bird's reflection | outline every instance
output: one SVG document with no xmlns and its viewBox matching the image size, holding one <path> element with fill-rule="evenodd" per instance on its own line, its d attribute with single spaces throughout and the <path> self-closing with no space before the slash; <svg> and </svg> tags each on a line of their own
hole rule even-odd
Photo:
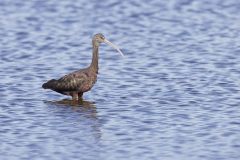
<svg viewBox="0 0 240 160">
<path fill-rule="evenodd" d="M 63 100 L 57 101 L 52 101 L 52 104 L 60 105 L 68 107 L 71 107 L 74 111 L 79 112 L 86 117 L 93 118 L 93 119 L 97 119 L 97 110 L 94 102 L 88 101 L 82 99 L 77 101 L 76 100 L 64 99 Z"/>
<path fill-rule="evenodd" d="M 86 118 L 91 120 L 91 126 L 94 130 L 94 134 L 93 132 L 95 138 L 99 139 L 101 138 L 101 134 L 99 121 L 97 115 L 97 110 L 94 102 L 89 101 L 81 99 L 82 100 L 76 101 L 68 99 L 62 99 L 64 100 L 54 101 L 46 101 L 46 103 L 56 106 L 67 107 L 71 107 L 72 110 L 81 114 L 79 115 L 82 116 Z"/>
<path fill-rule="evenodd" d="M 59 105 L 69 106 L 76 107 L 81 107 L 92 108 L 96 108 L 94 104 L 94 102 L 88 101 L 82 99 L 78 101 L 74 100 L 66 99 L 62 99 L 64 100 L 54 101 L 48 101 L 49 103 Z"/>
</svg>

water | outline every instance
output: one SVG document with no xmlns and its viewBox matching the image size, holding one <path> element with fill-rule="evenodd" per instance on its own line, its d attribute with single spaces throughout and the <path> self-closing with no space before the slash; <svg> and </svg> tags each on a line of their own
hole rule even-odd
<svg viewBox="0 0 240 160">
<path fill-rule="evenodd" d="M 157 159 L 172 160 L 176 159 L 209 160 L 228 160 L 239 159 L 240 141 L 240 45 L 240 3 L 234 0 L 224 1 L 219 0 L 207 1 L 176 0 L 166 1 L 153 0 L 145 1 L 94 1 L 72 0 L 64 1 L 54 0 L 48 1 L 36 0 L 32 1 L 12 0 L 0 0 L 0 52 L 1 56 L 0 71 L 1 78 L 0 83 L 0 159 L 22 160 L 33 159 L 97 159 L 110 160 L 121 159 L 138 160 Z M 99 32 L 103 33 L 109 40 L 121 46 L 126 56 L 122 58 L 110 47 L 103 44 L 100 48 L 100 72 L 97 83 L 92 90 L 84 95 L 84 103 L 74 104 L 67 97 L 51 91 L 43 90 L 40 85 L 50 79 L 58 78 L 68 73 L 87 66 L 91 59 L 91 36 Z"/>
</svg>

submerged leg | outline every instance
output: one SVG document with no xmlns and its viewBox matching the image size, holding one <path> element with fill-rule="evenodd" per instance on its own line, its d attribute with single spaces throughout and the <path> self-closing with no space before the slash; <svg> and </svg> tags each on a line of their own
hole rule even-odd
<svg viewBox="0 0 240 160">
<path fill-rule="evenodd" d="M 72 99 L 73 101 L 77 101 L 78 99 L 78 93 L 77 92 L 74 92 L 70 95 L 72 95 Z"/>
<path fill-rule="evenodd" d="M 81 100 L 83 95 L 83 93 L 79 92 L 78 95 L 78 100 Z"/>
<path fill-rule="evenodd" d="M 78 100 L 81 99 L 82 99 L 83 92 L 82 94 L 82 92 L 78 92 Z"/>
</svg>

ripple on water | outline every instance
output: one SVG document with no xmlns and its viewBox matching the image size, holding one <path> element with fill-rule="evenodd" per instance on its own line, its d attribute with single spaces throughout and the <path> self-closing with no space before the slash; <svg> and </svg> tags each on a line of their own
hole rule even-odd
<svg viewBox="0 0 240 160">
<path fill-rule="evenodd" d="M 1 159 L 78 159 L 125 159 L 190 159 L 239 159 L 239 116 L 240 112 L 239 107 L 240 100 L 239 93 L 239 78 L 240 59 L 238 55 L 239 49 L 239 2 L 233 0 L 225 1 L 215 0 L 210 2 L 202 1 L 179 1 L 163 2 L 152 0 L 147 3 L 140 1 L 136 2 L 111 0 L 103 3 L 99 1 L 89 2 L 80 0 L 58 1 L 17 1 L 1 0 L 0 5 L 0 48 L 1 52 L 0 111 L 0 123 Z M 89 65 L 91 58 L 91 35 L 100 32 L 123 49 L 125 57 L 120 57 L 114 50 L 103 44 L 100 48 L 100 69 L 97 83 L 92 90 L 84 95 L 84 101 L 80 103 L 75 103 L 56 93 L 42 89 L 40 85 L 50 79 L 56 78 Z"/>
</svg>

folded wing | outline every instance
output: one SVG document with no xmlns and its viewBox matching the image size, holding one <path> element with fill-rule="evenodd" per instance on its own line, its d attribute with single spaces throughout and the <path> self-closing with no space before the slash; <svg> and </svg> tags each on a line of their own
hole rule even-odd
<svg viewBox="0 0 240 160">
<path fill-rule="evenodd" d="M 65 75 L 65 76 L 57 80 L 54 79 L 50 80 L 42 85 L 43 88 L 46 89 L 51 89 L 55 91 L 60 92 L 76 91 L 83 85 L 87 78 L 85 74 L 79 74 L 81 75 L 73 74 L 68 74 L 70 75 Z"/>
</svg>

